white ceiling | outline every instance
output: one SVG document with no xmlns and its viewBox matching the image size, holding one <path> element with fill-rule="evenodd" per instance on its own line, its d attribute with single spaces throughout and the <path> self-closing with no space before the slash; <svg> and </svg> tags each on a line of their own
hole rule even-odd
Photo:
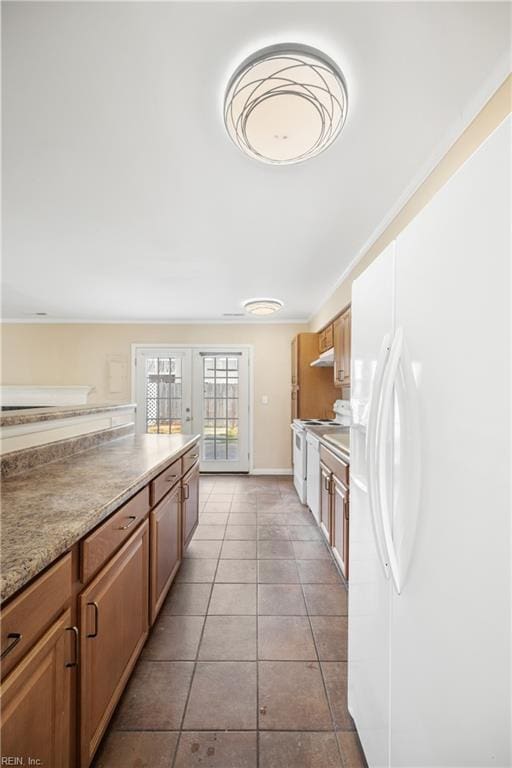
<svg viewBox="0 0 512 768">
<path fill-rule="evenodd" d="M 52 319 L 130 320 L 221 319 L 223 314 L 240 312 L 240 300 L 256 296 L 275 296 L 286 303 L 278 318 L 308 318 L 331 291 L 337 279 L 391 211 L 474 114 L 504 76 L 509 40 L 509 3 L 336 3 L 284 3 L 2 2 L 3 78 L 4 315 L 25 320 L 34 312 L 47 312 Z M 349 96 L 348 120 L 339 140 L 320 157 L 295 166 L 274 167 L 246 158 L 229 140 L 222 121 L 222 91 L 233 69 L 250 52 L 270 43 L 296 41 L 319 47 L 338 62 L 346 76 Z"/>
</svg>

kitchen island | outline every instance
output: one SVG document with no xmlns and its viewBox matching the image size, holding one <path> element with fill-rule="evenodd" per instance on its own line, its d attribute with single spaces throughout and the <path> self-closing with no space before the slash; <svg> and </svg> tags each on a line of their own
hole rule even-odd
<svg viewBox="0 0 512 768">
<path fill-rule="evenodd" d="M 198 521 L 199 435 L 137 435 L 131 434 L 8 477 L 3 481 L 1 563 L 2 755 L 42 760 L 39 764 L 59 768 L 89 765 L 175 576 Z"/>
</svg>

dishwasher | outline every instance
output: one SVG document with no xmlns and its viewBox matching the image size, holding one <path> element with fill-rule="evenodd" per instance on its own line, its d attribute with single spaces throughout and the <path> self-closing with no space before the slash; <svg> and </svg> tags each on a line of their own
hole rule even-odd
<svg viewBox="0 0 512 768">
<path fill-rule="evenodd" d="M 307 482 L 307 503 L 315 519 L 319 524 L 320 510 L 320 445 L 318 437 L 308 431 L 306 434 L 307 450 Z"/>
</svg>

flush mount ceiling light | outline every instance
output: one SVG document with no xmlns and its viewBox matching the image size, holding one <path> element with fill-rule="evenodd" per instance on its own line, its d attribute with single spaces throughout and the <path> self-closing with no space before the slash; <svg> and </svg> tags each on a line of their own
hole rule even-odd
<svg viewBox="0 0 512 768">
<path fill-rule="evenodd" d="M 283 306 L 283 302 L 279 300 L 270 298 L 259 298 L 257 299 L 249 299 L 243 302 L 243 306 L 246 312 L 258 316 L 264 316 L 272 314 L 279 311 Z"/>
<path fill-rule="evenodd" d="M 347 113 L 347 91 L 342 73 L 331 59 L 315 48 L 297 44 L 283 44 L 262 49 L 244 61 L 232 76 L 227 88 L 224 106 L 224 117 L 227 130 L 233 141 L 249 156 L 270 164 L 289 164 L 296 163 L 317 155 L 331 145 L 342 129 Z"/>
</svg>

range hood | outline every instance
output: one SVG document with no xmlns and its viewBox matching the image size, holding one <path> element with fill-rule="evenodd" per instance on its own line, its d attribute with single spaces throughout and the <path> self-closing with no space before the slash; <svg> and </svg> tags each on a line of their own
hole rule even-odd
<svg viewBox="0 0 512 768">
<path fill-rule="evenodd" d="M 325 352 L 320 355 L 316 360 L 310 363 L 311 367 L 334 367 L 334 347 Z"/>
</svg>

